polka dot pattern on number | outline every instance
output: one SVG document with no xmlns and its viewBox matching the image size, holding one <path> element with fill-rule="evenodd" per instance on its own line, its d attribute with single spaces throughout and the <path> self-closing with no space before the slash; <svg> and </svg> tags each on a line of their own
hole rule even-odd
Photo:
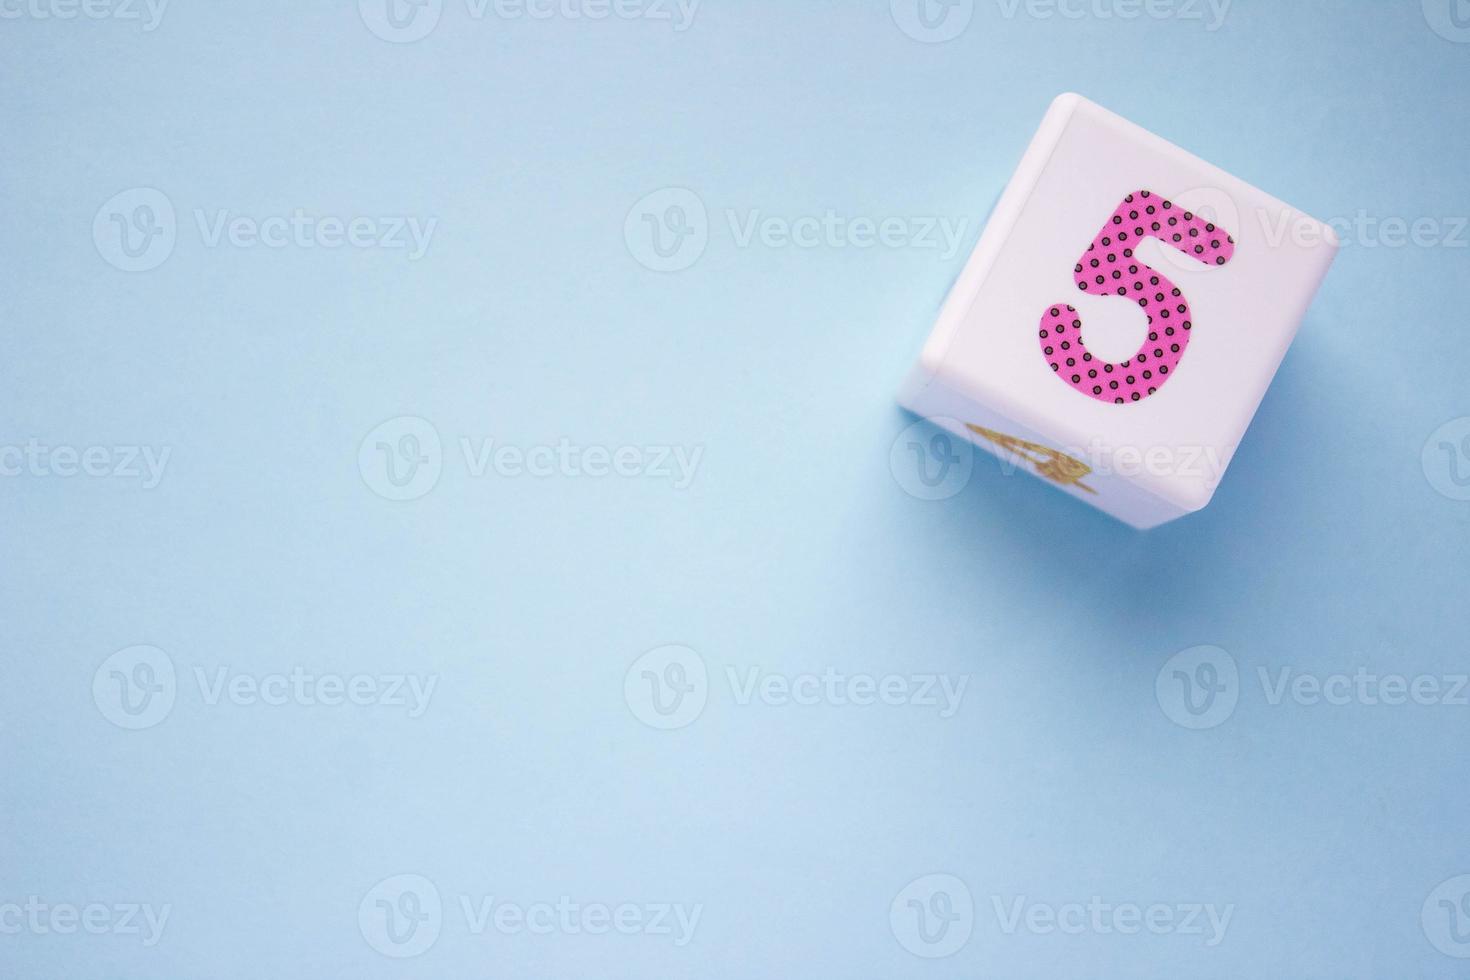
<svg viewBox="0 0 1470 980">
<path fill-rule="evenodd" d="M 1074 306 L 1062 304 L 1051 305 L 1040 320 L 1039 341 L 1051 370 L 1071 387 L 1097 400 L 1119 404 L 1134 403 L 1155 393 L 1173 374 L 1188 345 L 1194 324 L 1188 301 L 1170 278 L 1134 257 L 1134 248 L 1149 236 L 1208 266 L 1223 266 L 1234 256 L 1235 241 L 1224 229 L 1145 189 L 1125 196 L 1074 268 L 1074 279 L 1079 291 L 1092 295 L 1121 297 L 1137 304 L 1148 317 L 1148 337 L 1134 355 L 1116 364 L 1100 360 L 1088 352 L 1082 336 L 1082 321 Z"/>
</svg>

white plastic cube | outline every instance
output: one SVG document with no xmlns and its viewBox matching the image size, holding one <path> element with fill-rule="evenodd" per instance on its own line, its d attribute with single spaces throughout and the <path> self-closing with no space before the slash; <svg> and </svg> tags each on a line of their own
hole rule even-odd
<svg viewBox="0 0 1470 980">
<path fill-rule="evenodd" d="M 1207 505 L 1337 251 L 1331 228 L 1076 94 L 1056 98 L 996 207 L 900 394 L 901 405 L 1136 528 L 1149 528 Z"/>
</svg>

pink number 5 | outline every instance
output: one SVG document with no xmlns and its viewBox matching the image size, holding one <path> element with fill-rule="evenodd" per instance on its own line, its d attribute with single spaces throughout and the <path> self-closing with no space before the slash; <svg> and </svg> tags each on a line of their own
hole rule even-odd
<svg viewBox="0 0 1470 980">
<path fill-rule="evenodd" d="M 1136 302 L 1148 316 L 1149 336 L 1134 355 L 1117 364 L 1100 361 L 1088 352 L 1081 336 L 1082 323 L 1073 305 L 1056 304 L 1042 315 L 1039 334 L 1040 346 L 1054 373 L 1074 389 L 1097 400 L 1121 404 L 1135 402 L 1154 394 L 1170 377 L 1188 346 L 1192 326 L 1190 308 L 1181 290 L 1163 274 L 1134 257 L 1134 246 L 1149 236 L 1207 265 L 1224 265 L 1234 256 L 1235 240 L 1221 228 L 1146 190 L 1127 195 L 1104 225 L 1073 270 L 1078 288 L 1093 295 L 1124 297 Z"/>
</svg>

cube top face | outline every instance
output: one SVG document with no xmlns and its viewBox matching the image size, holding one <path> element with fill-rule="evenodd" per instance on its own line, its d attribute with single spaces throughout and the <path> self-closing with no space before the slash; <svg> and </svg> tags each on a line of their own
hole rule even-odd
<svg viewBox="0 0 1470 980">
<path fill-rule="evenodd" d="M 1144 466 L 1128 479 L 1177 515 L 1207 504 L 1336 252 L 1336 239 L 1325 225 L 1077 95 L 1065 95 L 1054 101 L 946 303 L 920 361 L 932 398 L 906 396 L 908 407 L 933 415 L 972 403 L 1058 446 L 1085 449 L 1091 463 L 1121 452 L 1164 459 L 1208 458 L 1212 465 L 1199 467 Z"/>
</svg>

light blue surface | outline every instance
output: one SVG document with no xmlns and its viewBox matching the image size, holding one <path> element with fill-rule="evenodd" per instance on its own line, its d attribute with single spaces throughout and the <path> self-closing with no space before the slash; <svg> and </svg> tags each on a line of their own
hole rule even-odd
<svg viewBox="0 0 1470 980">
<path fill-rule="evenodd" d="M 683 31 L 655 18 L 475 17 L 457 0 L 417 43 L 382 41 L 350 3 L 174 4 L 151 32 L 130 19 L 39 19 L 35 4 L 0 22 L 4 222 L 0 402 L 5 542 L 0 747 L 0 963 L 4 977 L 1463 977 L 1469 964 L 1470 905 L 1456 909 L 1470 871 L 1470 708 L 1443 695 L 1467 669 L 1465 602 L 1470 513 L 1454 477 L 1470 470 L 1470 426 L 1434 432 L 1470 412 L 1465 314 L 1469 50 L 1444 4 L 1235 2 L 1215 31 L 1209 6 L 1070 5 L 1080 19 L 984 0 L 953 41 L 921 44 L 883 2 L 707 1 Z M 935 502 L 913 497 L 894 393 L 996 195 L 1052 96 L 1075 89 L 1320 218 L 1435 219 L 1436 246 L 1349 239 L 1211 507 L 1142 536 L 983 456 L 958 494 Z M 426 250 L 208 244 L 219 213 L 437 220 Z M 789 219 L 836 216 L 964 221 L 959 248 L 740 245 L 749 214 Z M 695 476 L 590 477 L 538 453 L 553 475 L 471 474 L 459 440 L 517 447 L 678 447 Z M 295 672 L 365 684 L 433 677 L 427 705 L 323 705 L 288 687 L 275 707 L 215 682 Z M 750 672 L 868 677 L 902 701 L 930 674 L 963 688 L 957 707 L 844 703 L 858 689 L 817 687 L 812 706 L 743 692 Z M 687 270 L 659 273 L 637 201 L 664 188 L 687 188 L 707 210 L 708 247 Z M 1444 684 L 1433 704 L 1388 705 L 1355 687 L 1341 706 L 1274 691 L 1283 669 L 1323 681 L 1359 670 Z M 139 219 L 137 187 L 158 189 L 177 213 L 173 252 L 151 271 L 125 272 L 110 214 Z M 515 914 L 564 897 L 579 907 L 625 904 L 626 935 L 515 930 Z M 695 650 L 709 683 L 665 718 L 647 698 L 666 643 Z M 1214 908 L 1228 926 L 1118 934 L 1133 913 L 1072 911 L 1093 902 Z M 380 908 L 407 873 L 432 882 L 443 912 L 400 947 Z M 1199 720 L 1177 699 L 1174 654 L 1204 644 L 1227 690 Z M 135 645 L 178 680 L 175 700 L 119 702 Z M 442 466 L 433 489 L 389 482 L 377 442 Z M 659 902 L 699 911 L 690 937 L 647 927 Z M 68 456 L 24 457 L 30 439 L 123 475 L 62 477 Z M 425 430 L 379 424 L 405 415 L 428 420 L 443 448 L 401 440 Z M 161 930 L 121 921 L 128 903 L 168 916 Z M 954 920 L 920 936 L 911 899 Z M 96 935 L 55 930 L 90 903 Z M 152 487 L 140 447 L 168 458 Z M 485 898 L 505 917 L 473 931 Z M 623 469 L 655 467 L 658 453 L 638 450 Z"/>
</svg>

